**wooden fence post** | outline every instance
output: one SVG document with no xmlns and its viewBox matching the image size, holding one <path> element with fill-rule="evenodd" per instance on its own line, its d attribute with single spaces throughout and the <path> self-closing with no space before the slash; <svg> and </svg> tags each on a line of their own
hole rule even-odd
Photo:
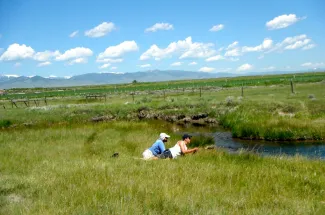
<svg viewBox="0 0 325 215">
<path fill-rule="evenodd" d="M 241 92 L 241 96 L 244 97 L 244 90 L 243 85 L 242 83 Z"/>
<path fill-rule="evenodd" d="M 294 88 L 292 78 L 290 82 L 291 82 L 291 91 L 294 95 L 295 91 L 294 93 Z"/>
</svg>

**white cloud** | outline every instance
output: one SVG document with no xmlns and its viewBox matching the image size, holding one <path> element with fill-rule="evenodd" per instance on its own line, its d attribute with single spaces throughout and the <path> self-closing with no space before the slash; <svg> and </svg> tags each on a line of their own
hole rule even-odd
<svg viewBox="0 0 325 215">
<path fill-rule="evenodd" d="M 46 66 L 51 65 L 51 62 L 47 61 L 45 62 L 40 63 L 36 66 L 38 67 L 42 67 Z"/>
<path fill-rule="evenodd" d="M 14 67 L 18 68 L 19 66 L 20 68 L 21 64 L 20 62 L 16 62 L 14 65 Z"/>
<path fill-rule="evenodd" d="M 314 44 L 310 44 L 305 46 L 301 49 L 305 50 L 308 50 L 313 48 L 317 45 Z"/>
<path fill-rule="evenodd" d="M 119 67 L 111 67 L 111 70 L 115 70 Z"/>
<path fill-rule="evenodd" d="M 305 67 L 316 68 L 323 67 L 324 66 L 325 68 L 325 63 L 321 62 L 322 63 L 314 63 L 308 62 L 301 65 L 301 66 Z"/>
<path fill-rule="evenodd" d="M 7 74 L 2 76 L 6 76 L 8 78 L 13 77 L 14 78 L 21 77 L 19 75 L 13 74 Z"/>
<path fill-rule="evenodd" d="M 259 56 L 258 59 L 263 59 L 264 57 L 263 53 L 262 55 Z"/>
<path fill-rule="evenodd" d="M 203 67 L 198 70 L 201 72 L 211 72 L 215 70 L 215 68 L 207 67 Z"/>
<path fill-rule="evenodd" d="M 112 64 L 108 63 L 105 63 L 107 64 L 103 64 L 103 65 L 99 67 L 99 69 L 103 69 L 107 68 Z"/>
<path fill-rule="evenodd" d="M 239 42 L 238 41 L 234 41 L 232 44 L 228 45 L 229 46 L 225 49 L 228 50 L 232 49 L 236 47 L 237 47 L 237 46 Z"/>
<path fill-rule="evenodd" d="M 62 54 L 58 51 L 53 51 L 55 52 L 49 51 L 45 51 L 43 52 L 37 52 L 33 57 L 34 60 L 41 61 L 49 61 L 50 59 L 58 56 Z"/>
<path fill-rule="evenodd" d="M 76 37 L 78 35 L 79 31 L 75 31 L 73 32 L 68 36 L 71 38 Z"/>
<path fill-rule="evenodd" d="M 197 62 L 192 62 L 187 65 L 197 65 Z"/>
<path fill-rule="evenodd" d="M 271 39 L 267 38 L 265 38 L 262 44 L 254 47 L 250 47 L 246 46 L 242 47 L 242 52 L 258 52 L 267 50 L 271 48 L 273 43 L 273 41 Z"/>
<path fill-rule="evenodd" d="M 140 65 L 141 68 L 146 68 L 151 67 L 151 64 L 143 64 L 145 65 Z"/>
<path fill-rule="evenodd" d="M 81 47 L 77 47 L 66 51 L 64 54 L 58 55 L 55 59 L 58 61 L 70 60 L 75 58 L 79 58 L 77 59 L 88 57 L 93 55 L 93 51 L 88 48 Z"/>
<path fill-rule="evenodd" d="M 237 71 L 245 71 L 250 70 L 254 67 L 252 65 L 245 63 L 247 64 L 244 64 L 237 68 Z"/>
<path fill-rule="evenodd" d="M 265 53 L 269 53 L 275 51 L 281 52 L 285 50 L 292 50 L 302 48 L 300 49 L 305 50 L 310 49 L 315 47 L 315 44 L 313 44 L 311 39 L 306 36 L 308 35 L 303 34 L 301 35 L 300 35 L 292 37 L 288 37 L 283 40 L 283 41 L 278 43 L 270 49 L 265 52 Z"/>
<path fill-rule="evenodd" d="M 166 23 L 157 23 L 152 26 L 152 27 L 145 29 L 145 32 L 155 32 L 159 30 L 172 30 L 174 29 L 172 24 Z"/>
<path fill-rule="evenodd" d="M 120 58 L 114 59 L 109 58 L 99 59 L 97 57 L 96 62 L 101 63 L 119 63 L 123 62 L 123 59 Z"/>
<path fill-rule="evenodd" d="M 98 73 L 102 74 L 106 74 L 104 73 L 109 74 L 126 74 L 122 72 L 113 72 L 103 71 Z"/>
<path fill-rule="evenodd" d="M 294 14 L 290 14 L 288 15 L 284 14 L 274 18 L 274 19 L 269 21 L 266 23 L 266 27 L 270 30 L 280 29 L 285 28 L 299 21 L 300 20 L 305 19 L 305 17 L 299 18 Z"/>
<path fill-rule="evenodd" d="M 228 57 L 235 57 L 240 56 L 242 55 L 238 46 L 239 42 L 237 41 L 235 41 L 229 45 L 228 46 L 226 49 L 226 51 L 225 56 Z"/>
<path fill-rule="evenodd" d="M 172 66 L 181 66 L 182 64 L 182 62 L 175 62 L 170 65 Z"/>
<path fill-rule="evenodd" d="M 238 47 L 231 50 L 228 50 L 225 54 L 226 57 L 234 57 L 241 56 L 242 55 L 239 48 Z"/>
<path fill-rule="evenodd" d="M 73 60 L 71 60 L 68 64 L 68 65 L 81 64 L 87 63 L 87 61 L 88 63 L 87 58 L 77 58 Z"/>
<path fill-rule="evenodd" d="M 139 48 L 138 47 L 135 41 L 125 41 L 119 44 L 120 45 L 112 46 L 108 47 L 106 50 L 98 55 L 97 60 L 101 60 L 109 58 L 115 58 L 120 57 L 124 54 L 128 52 L 138 51 Z"/>
<path fill-rule="evenodd" d="M 205 61 L 209 62 L 214 61 L 216 61 L 226 59 L 221 55 L 217 55 L 206 59 Z"/>
<path fill-rule="evenodd" d="M 24 59 L 28 58 L 32 58 L 35 52 L 30 46 L 26 46 L 25 44 L 21 45 L 15 43 L 11 45 L 10 45 L 6 51 L 0 56 L 0 61 L 10 61 Z"/>
<path fill-rule="evenodd" d="M 289 50 L 296 49 L 300 48 L 310 43 L 312 41 L 309 39 L 303 39 L 305 40 L 298 41 L 293 44 L 286 46 L 284 49 L 288 50 L 289 48 Z"/>
<path fill-rule="evenodd" d="M 99 25 L 85 32 L 85 36 L 96 38 L 97 37 L 102 37 L 116 29 L 114 23 L 110 22 L 109 23 L 105 22 L 104 22 Z"/>
<path fill-rule="evenodd" d="M 69 79 L 73 76 L 64 76 L 65 79 Z"/>
<path fill-rule="evenodd" d="M 277 69 L 273 66 L 268 66 L 270 67 L 262 68 L 264 70 L 272 70 Z"/>
<path fill-rule="evenodd" d="M 217 52 L 211 48 L 215 45 L 211 43 L 204 43 L 192 42 L 192 37 L 188 37 L 184 40 L 178 40 L 180 41 L 170 43 L 165 49 L 163 49 L 159 48 L 156 44 L 152 45 L 149 49 L 140 56 L 140 60 L 146 60 L 152 58 L 156 60 L 173 56 L 175 54 L 176 54 L 180 55 L 179 59 L 192 58 L 204 58 L 209 57 Z"/>
<path fill-rule="evenodd" d="M 216 32 L 216 31 L 220 31 L 220 30 L 224 29 L 224 25 L 222 24 L 218 24 L 220 25 L 216 25 L 212 27 L 209 31 Z"/>
<path fill-rule="evenodd" d="M 50 75 L 49 78 L 56 78 L 58 77 L 54 75 Z"/>
</svg>

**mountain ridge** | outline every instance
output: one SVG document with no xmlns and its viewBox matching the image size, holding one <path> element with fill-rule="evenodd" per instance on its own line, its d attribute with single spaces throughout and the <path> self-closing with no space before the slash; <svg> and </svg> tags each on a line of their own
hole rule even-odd
<svg viewBox="0 0 325 215">
<path fill-rule="evenodd" d="M 140 71 L 132 73 L 89 73 L 73 76 L 69 78 L 59 77 L 55 77 L 45 78 L 41 76 L 35 76 L 31 77 L 21 76 L 16 77 L 10 76 L 0 76 L 0 89 L 23 88 L 48 87 L 66 87 L 75 86 L 94 85 L 113 84 L 117 84 L 130 83 L 135 80 L 139 82 L 154 82 L 178 80 L 204 79 L 209 78 L 233 77 L 240 76 L 253 76 L 260 75 L 283 74 L 299 73 L 308 72 L 312 71 L 278 71 L 262 72 L 240 73 L 242 74 L 234 73 L 222 73 L 224 72 L 216 73 L 198 72 L 179 70 L 149 70 L 147 71 Z"/>
</svg>

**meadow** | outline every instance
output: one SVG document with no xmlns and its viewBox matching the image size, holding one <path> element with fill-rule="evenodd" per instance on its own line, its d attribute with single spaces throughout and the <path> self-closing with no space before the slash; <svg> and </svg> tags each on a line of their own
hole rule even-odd
<svg viewBox="0 0 325 215">
<path fill-rule="evenodd" d="M 182 115 L 190 117 L 199 113 L 207 113 L 209 117 L 217 120 L 222 127 L 231 131 L 233 136 L 246 139 L 285 140 L 325 140 L 325 100 L 324 81 L 319 80 L 314 82 L 295 82 L 293 94 L 289 82 L 267 85 L 241 86 L 201 89 L 201 96 L 199 90 L 188 87 L 182 90 L 139 92 L 132 96 L 129 92 L 116 92 L 109 94 L 106 102 L 102 100 L 86 100 L 83 95 L 54 96 L 49 99 L 47 105 L 25 107 L 22 103 L 18 108 L 12 108 L 7 100 L 2 101 L 6 108 L 0 110 L 0 214 L 325 214 L 325 168 L 324 161 L 319 159 L 312 160 L 299 156 L 289 157 L 283 156 L 263 157 L 243 151 L 238 154 L 230 154 L 222 150 L 207 150 L 201 147 L 198 153 L 172 160 L 143 161 L 140 154 L 156 140 L 160 132 L 166 132 L 172 136 L 166 145 L 171 148 L 181 136 L 180 132 L 200 131 L 200 127 L 184 127 L 177 124 L 151 118 L 139 119 L 139 112 L 145 110 L 148 116 L 178 116 Z M 91 118 L 105 116 L 105 120 L 95 123 Z M 116 152 L 120 153 L 118 157 L 111 157 Z M 205 130 L 214 128 L 206 126 Z M 15 96 L 18 91 L 9 96 Z"/>
</svg>

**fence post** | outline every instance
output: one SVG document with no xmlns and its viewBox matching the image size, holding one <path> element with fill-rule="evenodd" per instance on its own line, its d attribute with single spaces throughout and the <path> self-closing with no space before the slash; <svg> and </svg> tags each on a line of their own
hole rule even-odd
<svg viewBox="0 0 325 215">
<path fill-rule="evenodd" d="M 242 83 L 241 92 L 241 96 L 244 97 L 244 90 L 243 85 Z"/>
<path fill-rule="evenodd" d="M 290 82 L 291 82 L 291 91 L 294 95 L 295 91 L 294 93 L 294 88 L 292 78 Z"/>
<path fill-rule="evenodd" d="M 132 94 L 133 102 L 134 104 L 134 96 L 135 92 L 132 92 L 134 93 L 130 93 Z"/>
</svg>

